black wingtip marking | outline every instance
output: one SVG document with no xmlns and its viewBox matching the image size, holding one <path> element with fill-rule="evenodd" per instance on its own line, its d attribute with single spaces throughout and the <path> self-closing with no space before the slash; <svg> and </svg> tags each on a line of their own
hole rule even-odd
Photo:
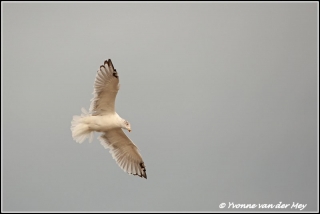
<svg viewBox="0 0 320 214">
<path fill-rule="evenodd" d="M 113 75 L 114 77 L 118 78 L 117 72 L 114 72 Z"/>
<path fill-rule="evenodd" d="M 147 179 L 146 168 L 143 161 L 142 163 L 141 161 L 140 166 L 144 173 L 143 172 L 142 178 L 143 176 L 146 180 Z"/>
<path fill-rule="evenodd" d="M 143 178 L 147 179 L 147 175 L 145 174 L 146 175 L 133 174 L 132 175 L 141 177 L 142 178 Z"/>
<path fill-rule="evenodd" d="M 111 66 L 114 70 L 113 64 L 111 60 L 112 59 L 109 59 L 105 61 L 105 65 L 107 63 L 109 67 Z"/>
<path fill-rule="evenodd" d="M 113 76 L 116 78 L 118 78 L 118 74 L 115 68 L 114 67 L 112 62 L 111 59 L 106 60 L 104 61 L 104 65 L 106 64 L 107 64 L 109 68 L 110 66 L 113 70 Z M 106 66 L 104 66 L 102 66 L 104 67 Z"/>
<path fill-rule="evenodd" d="M 146 169 L 143 161 L 142 163 L 141 161 L 140 166 L 143 170 L 145 173 L 146 171 Z"/>
<path fill-rule="evenodd" d="M 146 179 L 147 179 L 146 169 L 143 162 L 142 162 L 139 164 L 144 173 L 140 174 L 136 174 L 130 173 L 128 174 L 131 174 L 135 176 L 138 176 L 142 178 L 142 177 Z"/>
<path fill-rule="evenodd" d="M 112 63 L 111 59 L 106 60 L 104 61 L 104 65 L 107 64 L 110 68 L 110 65 L 113 69 L 114 68 Z"/>
</svg>

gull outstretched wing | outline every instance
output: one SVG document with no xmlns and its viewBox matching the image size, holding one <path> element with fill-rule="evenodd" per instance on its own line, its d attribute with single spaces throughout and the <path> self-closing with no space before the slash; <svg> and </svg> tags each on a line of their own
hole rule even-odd
<svg viewBox="0 0 320 214">
<path fill-rule="evenodd" d="M 109 148 L 113 158 L 117 163 L 125 172 L 142 177 L 147 178 L 145 165 L 141 155 L 138 150 L 136 146 L 125 134 L 121 128 L 117 128 L 103 133 L 99 138 L 102 144 L 105 148 Z"/>
<path fill-rule="evenodd" d="M 115 112 L 115 100 L 117 93 L 119 89 L 119 79 L 118 74 L 112 63 L 111 59 L 107 59 L 97 72 L 94 84 L 94 93 L 93 91 L 94 96 L 91 101 L 89 112 L 93 115 L 102 115 Z"/>
</svg>

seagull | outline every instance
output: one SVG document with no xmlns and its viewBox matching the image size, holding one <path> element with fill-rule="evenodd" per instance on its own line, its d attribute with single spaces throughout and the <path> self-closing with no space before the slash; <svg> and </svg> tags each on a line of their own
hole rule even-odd
<svg viewBox="0 0 320 214">
<path fill-rule="evenodd" d="M 98 132 L 102 132 L 102 135 L 98 138 L 105 149 L 110 149 L 110 152 L 117 163 L 125 172 L 147 179 L 146 170 L 143 159 L 137 147 L 126 135 L 122 129 L 127 129 L 130 133 L 131 129 L 130 123 L 126 120 L 120 117 L 115 111 L 115 99 L 120 87 L 118 74 L 112 63 L 111 59 L 107 59 L 97 72 L 94 84 L 94 90 L 89 112 L 82 108 L 82 114 L 79 116 L 73 116 L 71 123 L 72 138 L 77 142 L 81 143 L 89 137 L 89 142 L 92 142 L 94 131 Z"/>
</svg>

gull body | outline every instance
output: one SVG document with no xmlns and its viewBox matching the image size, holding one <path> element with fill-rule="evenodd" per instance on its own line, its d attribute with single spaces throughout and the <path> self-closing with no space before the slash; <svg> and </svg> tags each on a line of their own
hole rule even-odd
<svg viewBox="0 0 320 214">
<path fill-rule="evenodd" d="M 83 123 L 87 124 L 90 131 L 102 132 L 111 130 L 112 129 L 122 127 L 120 128 L 124 128 L 126 127 L 122 126 L 124 119 L 123 119 L 116 113 L 112 114 L 111 114 L 100 116 L 90 116 L 83 118 Z"/>
</svg>

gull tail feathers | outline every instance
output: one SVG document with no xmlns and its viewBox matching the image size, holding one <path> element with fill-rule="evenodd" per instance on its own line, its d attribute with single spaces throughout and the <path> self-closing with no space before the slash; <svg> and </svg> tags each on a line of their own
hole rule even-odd
<svg viewBox="0 0 320 214">
<path fill-rule="evenodd" d="M 79 117 L 78 115 L 74 116 L 73 115 L 73 119 L 71 122 L 71 126 L 72 136 L 75 141 L 79 143 L 81 143 L 87 139 L 85 138 L 89 138 L 89 142 L 91 143 L 93 139 L 93 134 L 94 132 L 90 130 L 89 126 L 85 121 L 86 118 L 92 116 L 85 110 L 87 109 L 82 108 L 82 113 Z"/>
</svg>

